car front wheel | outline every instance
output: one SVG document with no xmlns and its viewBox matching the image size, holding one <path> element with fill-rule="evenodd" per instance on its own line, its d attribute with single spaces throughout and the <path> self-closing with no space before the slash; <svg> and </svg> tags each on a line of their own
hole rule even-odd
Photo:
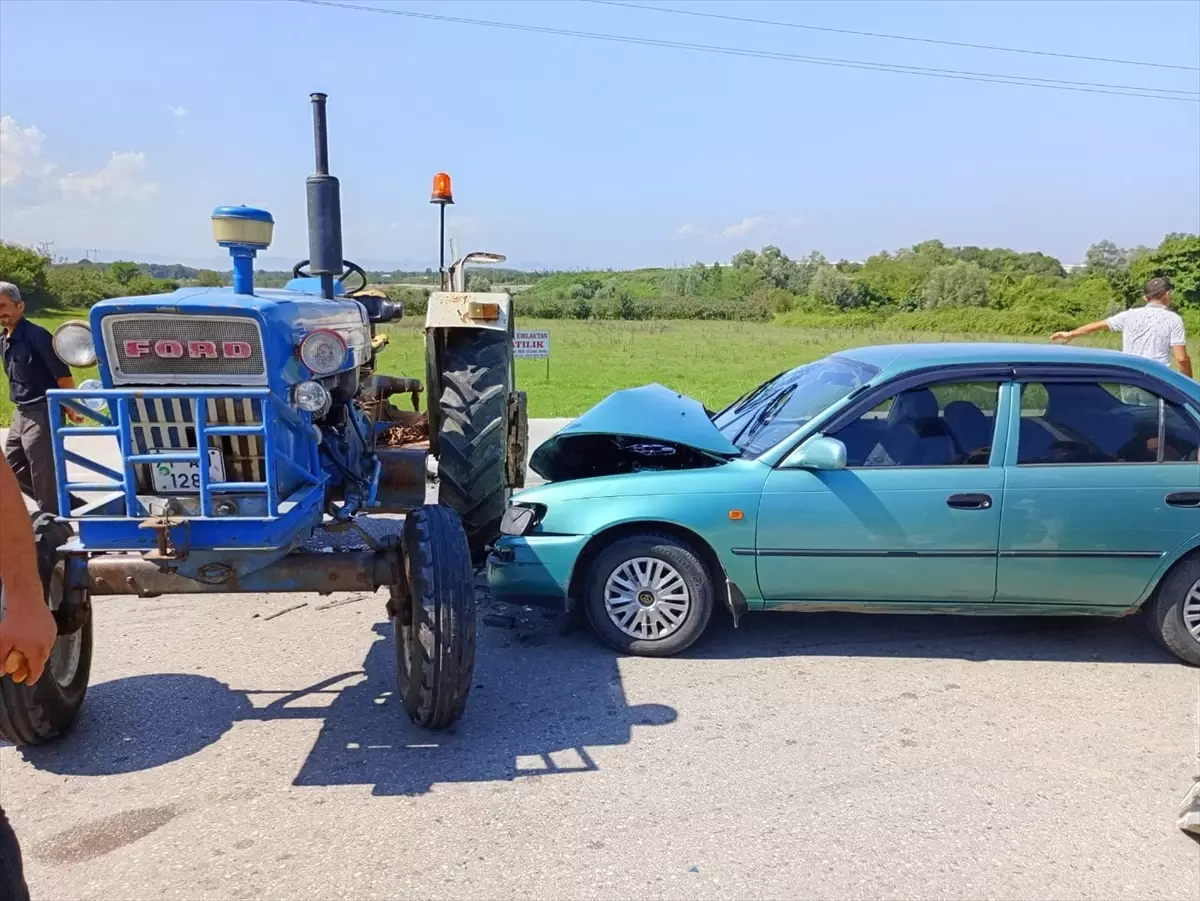
<svg viewBox="0 0 1200 901">
<path fill-rule="evenodd" d="M 1181 660 L 1192 665 L 1200 666 L 1200 558 L 1193 558 L 1182 563 L 1174 569 L 1162 583 L 1148 606 L 1149 619 L 1152 632 L 1162 645 Z"/>
<path fill-rule="evenodd" d="M 589 568 L 586 584 L 584 604 L 590 624 L 602 640 L 618 651 L 643 656 L 670 656 L 681 652 L 693 644 L 703 632 L 711 616 L 714 596 L 713 580 L 702 560 L 689 545 L 669 535 L 648 533 L 619 539 L 599 553 Z"/>
</svg>

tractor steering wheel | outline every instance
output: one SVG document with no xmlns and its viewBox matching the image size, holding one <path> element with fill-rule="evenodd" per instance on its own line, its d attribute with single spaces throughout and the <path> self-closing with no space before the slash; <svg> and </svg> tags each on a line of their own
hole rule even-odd
<svg viewBox="0 0 1200 901">
<path fill-rule="evenodd" d="M 343 289 L 347 295 L 363 290 L 368 285 L 368 278 L 362 267 L 350 261 L 343 260 L 344 271 L 337 278 L 343 281 Z M 309 278 L 313 277 L 311 272 L 304 270 L 311 262 L 306 259 L 296 264 L 292 270 L 292 278 Z M 352 274 L 358 276 L 361 283 L 351 290 L 344 287 L 344 281 L 345 277 Z"/>
</svg>

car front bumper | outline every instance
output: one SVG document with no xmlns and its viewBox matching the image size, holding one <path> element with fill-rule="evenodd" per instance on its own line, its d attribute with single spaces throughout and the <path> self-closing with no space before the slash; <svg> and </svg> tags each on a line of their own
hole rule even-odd
<svg viewBox="0 0 1200 901">
<path fill-rule="evenodd" d="M 546 607 L 562 610 L 566 610 L 571 578 L 577 559 L 587 540 L 587 536 L 533 534 L 524 536 L 503 536 L 496 543 L 489 555 L 487 565 L 488 584 L 493 599 L 512 604 Z"/>
</svg>

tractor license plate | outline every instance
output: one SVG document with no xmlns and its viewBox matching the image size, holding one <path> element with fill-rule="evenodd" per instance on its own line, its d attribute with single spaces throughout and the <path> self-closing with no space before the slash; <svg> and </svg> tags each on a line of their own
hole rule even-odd
<svg viewBox="0 0 1200 901">
<path fill-rule="evenodd" d="M 156 493 L 189 492 L 198 492 L 200 487 L 200 477 L 199 466 L 193 462 L 166 462 L 153 464 L 152 469 L 154 489 Z M 215 482 L 223 482 L 225 478 L 223 458 L 219 450 L 210 448 L 208 452 L 209 462 L 209 480 Z"/>
</svg>

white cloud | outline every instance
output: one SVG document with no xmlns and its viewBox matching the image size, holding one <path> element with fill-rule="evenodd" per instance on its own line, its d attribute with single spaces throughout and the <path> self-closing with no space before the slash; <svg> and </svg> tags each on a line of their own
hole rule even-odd
<svg viewBox="0 0 1200 901">
<path fill-rule="evenodd" d="M 727 227 L 720 232 L 720 237 L 728 239 L 739 238 L 743 238 L 752 233 L 759 230 L 766 222 L 765 218 L 758 216 L 743 217 L 740 222 L 734 224 Z"/>
<path fill-rule="evenodd" d="M 70 173 L 58 180 L 64 200 L 89 200 L 104 197 L 120 200 L 140 201 L 150 199 L 157 191 L 157 184 L 144 178 L 145 154 L 141 152 L 125 152 L 113 151 L 106 165 L 101 169 L 91 173 Z"/>
<path fill-rule="evenodd" d="M 21 128 L 11 116 L 2 116 L 0 120 L 0 186 L 12 184 L 23 179 L 38 180 L 47 177 L 55 168 L 53 163 L 43 158 L 41 150 L 46 136 L 35 126 Z"/>
<path fill-rule="evenodd" d="M 677 231 L 676 235 L 682 238 L 699 236 L 703 230 L 693 222 L 684 223 Z"/>
<path fill-rule="evenodd" d="M 181 118 L 188 116 L 188 111 L 183 106 L 168 105 L 167 108 L 174 117 Z"/>
</svg>

